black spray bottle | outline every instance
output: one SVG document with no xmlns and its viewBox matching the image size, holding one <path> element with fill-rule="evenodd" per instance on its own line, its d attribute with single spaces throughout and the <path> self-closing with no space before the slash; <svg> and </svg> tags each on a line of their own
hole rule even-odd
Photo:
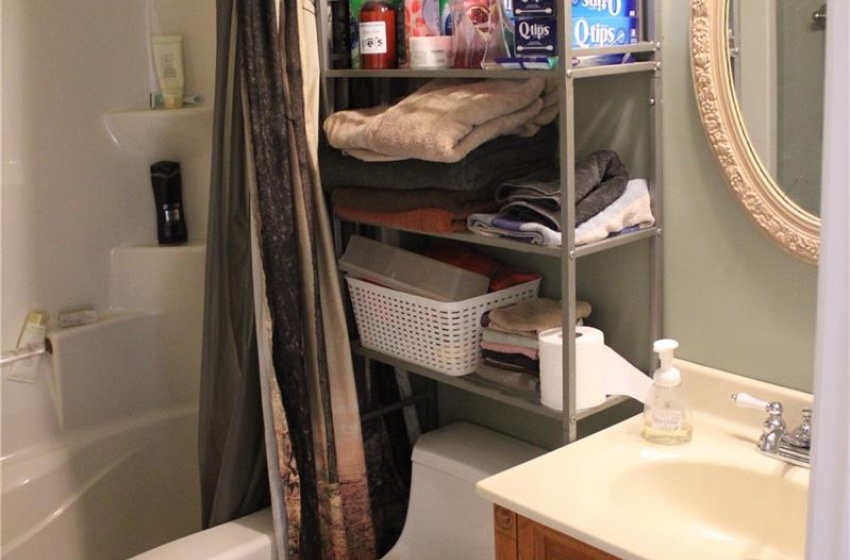
<svg viewBox="0 0 850 560">
<path fill-rule="evenodd" d="M 182 180 L 180 163 L 170 161 L 159 161 L 151 165 L 151 181 L 155 198 L 158 232 L 158 241 L 160 245 L 177 245 L 187 243 L 187 231 L 182 202 Z"/>
</svg>

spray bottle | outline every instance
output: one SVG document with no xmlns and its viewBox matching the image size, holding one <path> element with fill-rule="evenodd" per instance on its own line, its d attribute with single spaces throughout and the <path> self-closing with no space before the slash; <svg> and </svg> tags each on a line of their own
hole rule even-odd
<svg viewBox="0 0 850 560">
<path fill-rule="evenodd" d="M 681 373 L 672 364 L 674 351 L 678 346 L 678 342 L 670 339 L 661 339 L 654 342 L 653 349 L 659 356 L 660 366 L 654 373 L 653 382 L 645 402 L 642 436 L 649 441 L 669 445 L 676 445 L 686 443 L 692 439 L 692 414 L 685 391 L 681 384 Z"/>
</svg>

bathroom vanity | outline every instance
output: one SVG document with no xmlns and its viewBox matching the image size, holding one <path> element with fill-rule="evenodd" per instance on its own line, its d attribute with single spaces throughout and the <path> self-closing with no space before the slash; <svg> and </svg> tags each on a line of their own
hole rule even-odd
<svg viewBox="0 0 850 560">
<path fill-rule="evenodd" d="M 698 560 L 735 559 L 787 560 L 804 558 L 809 470 L 761 453 L 757 448 L 766 412 L 734 406 L 730 395 L 740 392 L 782 403 L 789 431 L 801 420 L 803 408 L 811 407 L 811 395 L 677 360 L 694 407 L 694 434 L 691 442 L 677 446 L 653 444 L 640 437 L 642 418 L 638 415 L 588 437 L 479 482 L 477 493 L 495 504 L 496 560 L 523 558 L 546 559 Z"/>
<path fill-rule="evenodd" d="M 573 560 L 620 560 L 616 557 L 608 553 L 499 506 L 494 506 L 494 524 L 496 548 L 495 560 L 517 560 L 521 559 L 546 560 L 568 559 Z"/>
</svg>

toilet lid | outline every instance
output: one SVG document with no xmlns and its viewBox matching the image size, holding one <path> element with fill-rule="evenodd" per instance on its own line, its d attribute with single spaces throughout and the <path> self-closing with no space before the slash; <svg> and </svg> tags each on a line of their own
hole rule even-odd
<svg viewBox="0 0 850 560">
<path fill-rule="evenodd" d="M 521 441 L 517 439 L 470 423 L 460 422 L 423 434 L 416 442 L 412 455 L 412 462 L 445 472 L 474 484 L 487 477 L 542 455 L 546 450 Z"/>
</svg>

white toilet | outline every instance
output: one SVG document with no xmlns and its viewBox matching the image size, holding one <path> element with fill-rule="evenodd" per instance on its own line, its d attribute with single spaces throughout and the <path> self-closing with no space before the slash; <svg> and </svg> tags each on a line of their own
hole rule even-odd
<svg viewBox="0 0 850 560">
<path fill-rule="evenodd" d="M 404 526 L 398 541 L 382 560 L 486 560 L 494 557 L 493 505 L 475 494 L 475 484 L 482 479 L 541 455 L 545 450 L 493 431 L 469 423 L 457 423 L 421 435 L 414 447 L 409 506 Z"/>
<path fill-rule="evenodd" d="M 466 423 L 457 423 L 423 434 L 414 445 L 410 498 L 404 527 L 397 543 L 382 560 L 488 560 L 494 557 L 493 505 L 477 496 L 474 487 L 479 480 L 543 454 L 545 450 L 481 427 Z M 135 557 L 131 560 L 277 560 L 274 548 L 274 533 L 271 510 L 267 508 L 243 518 L 173 541 Z"/>
</svg>

